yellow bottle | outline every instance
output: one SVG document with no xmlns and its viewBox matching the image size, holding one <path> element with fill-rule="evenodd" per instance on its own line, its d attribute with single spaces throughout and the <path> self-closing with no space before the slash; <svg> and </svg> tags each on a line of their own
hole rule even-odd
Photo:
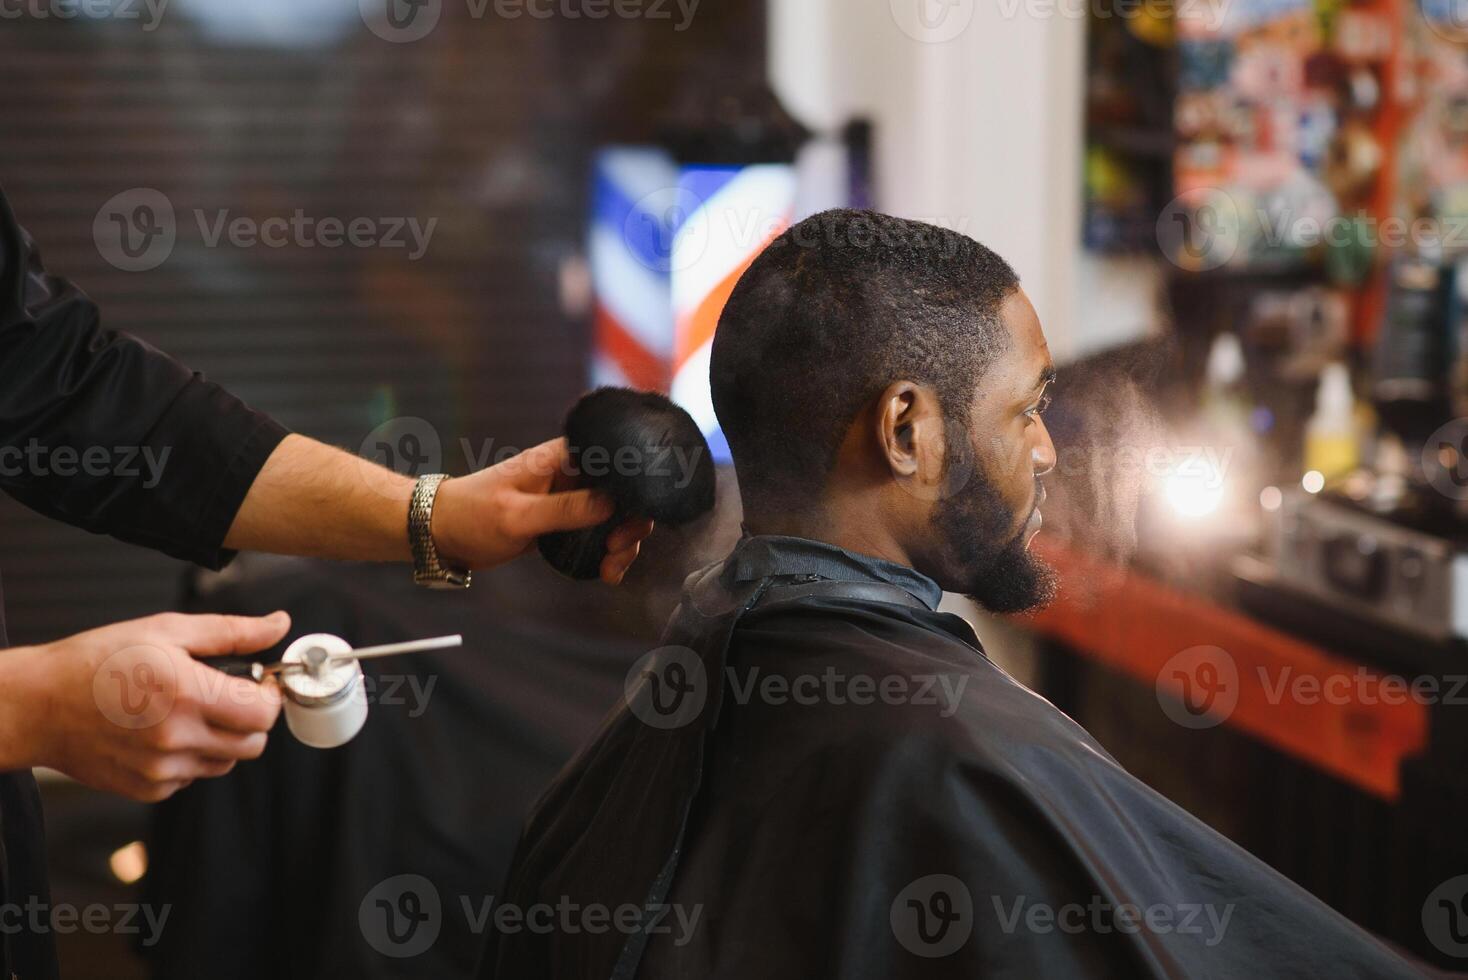
<svg viewBox="0 0 1468 980">
<path fill-rule="evenodd" d="M 1345 475 L 1358 466 L 1360 460 L 1355 407 L 1348 370 L 1343 363 L 1335 362 L 1326 365 L 1321 374 L 1314 413 L 1307 423 L 1305 438 L 1305 470 L 1318 472 L 1327 480 Z"/>
</svg>

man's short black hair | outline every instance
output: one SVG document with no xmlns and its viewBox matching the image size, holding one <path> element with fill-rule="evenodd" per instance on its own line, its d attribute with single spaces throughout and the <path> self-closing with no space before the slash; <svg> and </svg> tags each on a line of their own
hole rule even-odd
<svg viewBox="0 0 1468 980">
<path fill-rule="evenodd" d="M 873 212 L 842 209 L 823 212 L 798 223 L 771 243 L 742 275 L 722 313 L 713 344 L 710 370 L 713 404 L 735 460 L 742 495 L 748 504 L 784 505 L 809 496 L 823 487 L 841 442 L 857 413 L 893 381 L 910 380 L 936 389 L 946 417 L 966 424 L 977 380 L 1009 340 L 998 309 L 1019 283 L 1015 272 L 1000 256 L 967 236 L 940 227 Z"/>
</svg>

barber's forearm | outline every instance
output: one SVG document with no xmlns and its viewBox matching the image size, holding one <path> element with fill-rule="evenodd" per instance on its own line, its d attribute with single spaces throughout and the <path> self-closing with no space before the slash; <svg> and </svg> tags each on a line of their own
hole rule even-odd
<svg viewBox="0 0 1468 980">
<path fill-rule="evenodd" d="M 290 435 L 276 448 L 252 485 L 226 537 L 226 548 L 346 560 L 381 561 L 409 561 L 411 556 L 407 533 L 407 517 L 414 481 L 368 461 L 299 435 Z"/>
<path fill-rule="evenodd" d="M 410 561 L 407 518 L 415 481 L 339 450 L 293 434 L 279 444 L 253 483 L 224 542 L 227 548 L 349 560 Z M 611 498 L 586 488 L 552 493 L 556 478 L 568 464 L 564 438 L 541 444 L 493 466 L 440 484 L 433 507 L 430 530 L 440 559 L 451 566 L 472 569 L 492 568 L 527 552 L 541 534 L 593 527 L 615 516 Z M 653 526 L 650 520 L 627 519 L 608 536 L 600 576 L 610 584 L 621 581 Z"/>
<path fill-rule="evenodd" d="M 41 694 L 33 683 L 37 675 L 39 651 L 35 648 L 18 647 L 0 650 L 0 773 L 28 769 L 40 764 L 38 753 L 36 716 L 46 717 L 48 713 Z"/>
</svg>

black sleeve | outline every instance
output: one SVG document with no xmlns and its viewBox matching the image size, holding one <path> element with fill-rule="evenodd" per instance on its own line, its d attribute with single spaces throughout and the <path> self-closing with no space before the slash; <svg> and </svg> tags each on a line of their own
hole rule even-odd
<svg viewBox="0 0 1468 980">
<path fill-rule="evenodd" d="M 250 486 L 287 430 L 137 338 L 102 328 L 97 306 L 73 284 L 45 272 L 36 248 L 0 192 L 0 489 L 45 516 L 216 569 L 233 557 L 221 545 Z"/>
</svg>

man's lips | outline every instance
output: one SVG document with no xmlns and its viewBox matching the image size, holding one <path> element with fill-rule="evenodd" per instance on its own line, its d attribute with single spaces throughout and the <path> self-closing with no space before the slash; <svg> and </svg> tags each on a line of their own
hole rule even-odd
<svg viewBox="0 0 1468 980">
<path fill-rule="evenodd" d="M 1043 524 L 1043 516 L 1040 509 L 1045 502 L 1047 494 L 1043 486 L 1039 486 L 1036 499 L 1030 516 L 1026 523 L 1026 531 L 1032 535 L 1040 530 Z"/>
</svg>

